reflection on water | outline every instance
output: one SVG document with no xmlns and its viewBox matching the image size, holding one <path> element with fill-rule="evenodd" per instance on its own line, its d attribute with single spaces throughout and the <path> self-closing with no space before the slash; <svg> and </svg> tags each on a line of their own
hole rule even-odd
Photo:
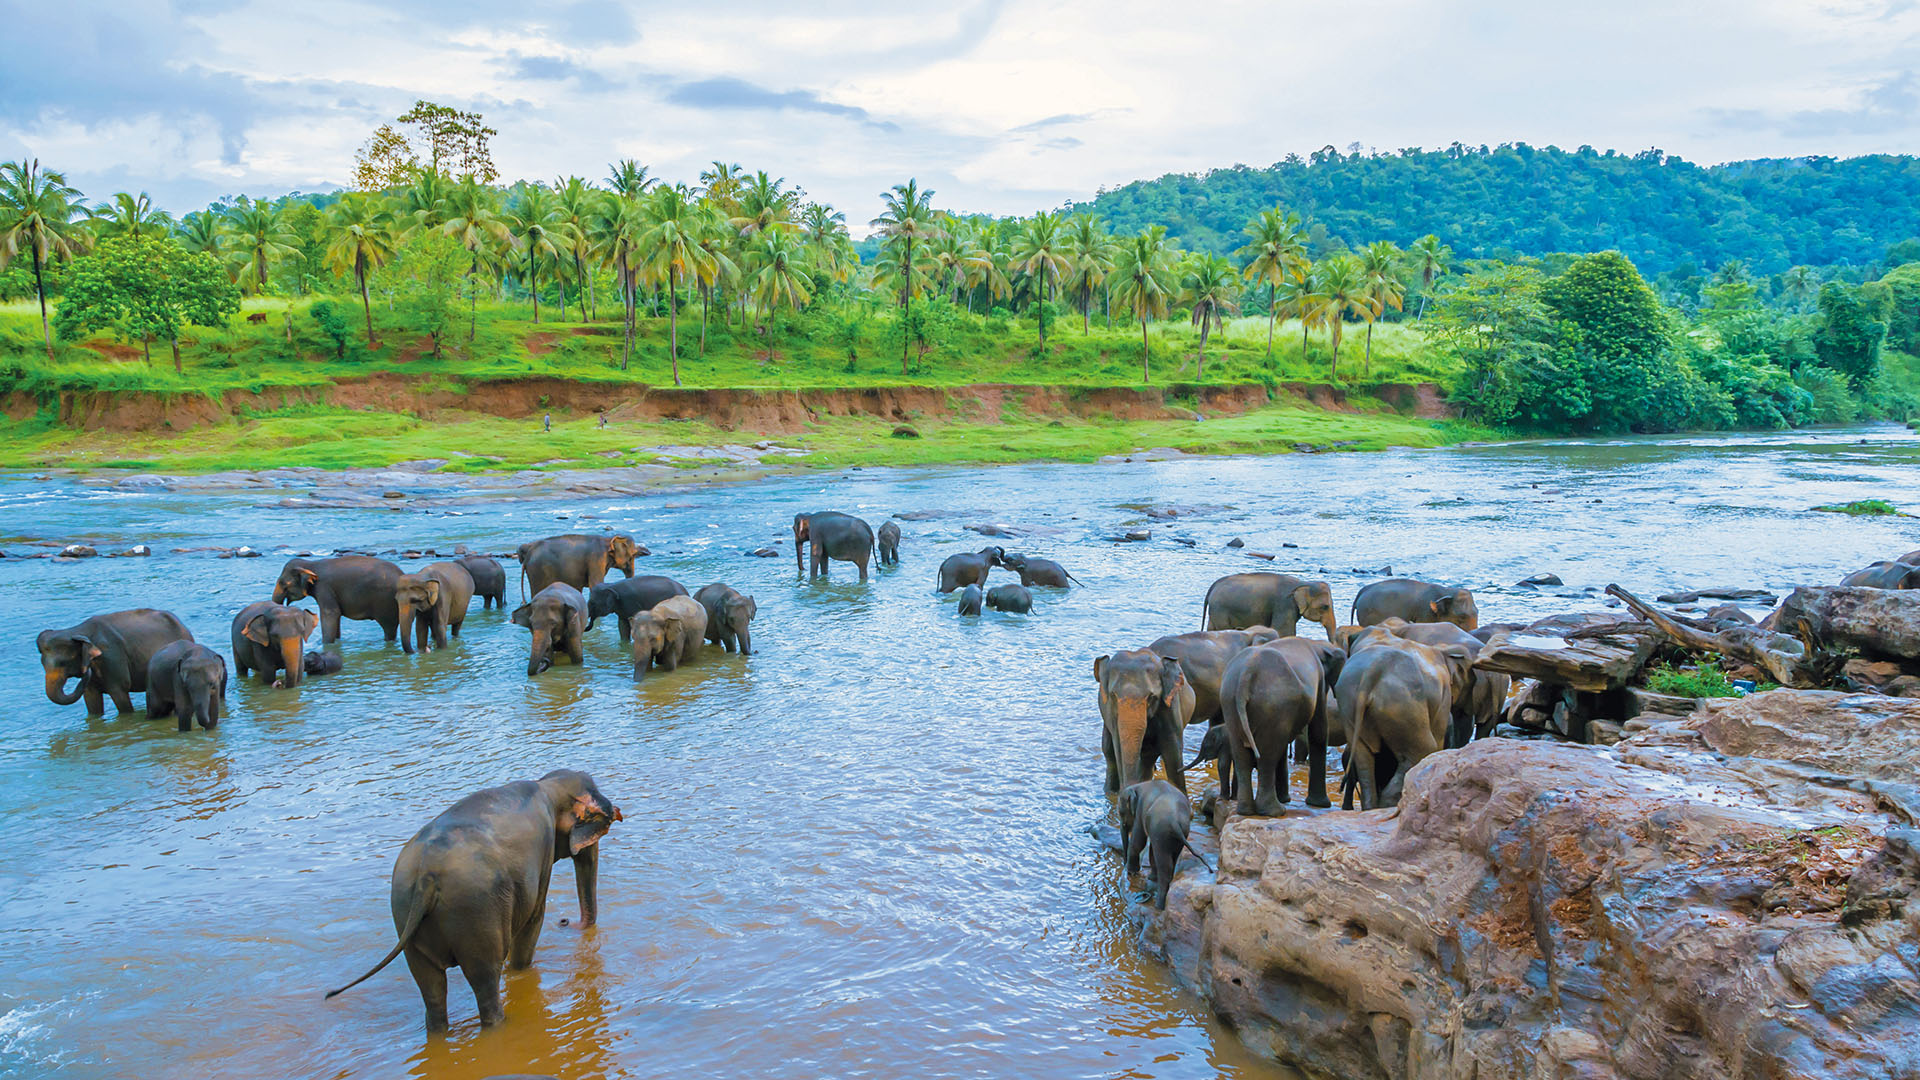
<svg viewBox="0 0 1920 1080">
<path fill-rule="evenodd" d="M 1609 580 L 1643 593 L 1725 584 L 1786 588 L 1920 547 L 1913 521 L 1806 514 L 1808 506 L 1915 490 L 1916 442 L 1902 431 L 1500 446 L 1441 452 L 903 472 L 867 470 L 633 499 L 484 503 L 446 514 L 258 508 L 261 495 L 102 491 L 62 481 L 0 478 L 10 552 L 32 538 L 154 545 L 155 558 L 0 562 L 0 640 L 13 643 L 0 685 L 0 1068 L 9 1076 L 464 1077 L 521 1071 L 579 1077 L 704 1073 L 783 1077 L 1013 1076 L 1272 1077 L 1136 948 L 1117 861 L 1082 830 L 1104 814 L 1090 663 L 1097 654 L 1197 626 L 1205 586 L 1219 574 L 1267 567 L 1223 545 L 1284 554 L 1272 568 L 1325 573 L 1344 607 L 1370 567 L 1471 584 L 1489 621 L 1595 606 Z M 357 622 L 337 645 L 347 669 L 286 692 L 235 682 L 228 717 L 211 735 L 133 716 L 90 720 L 45 701 L 29 643 L 34 632 L 107 609 L 166 606 L 224 653 L 233 611 L 266 593 L 286 550 L 466 545 L 497 552 L 557 530 L 625 527 L 657 552 L 643 566 L 693 587 L 723 579 L 759 599 L 753 659 L 708 650 L 693 666 L 630 682 L 630 658 L 606 624 L 589 635 L 586 664 L 524 678 L 527 632 L 476 606 L 453 649 L 409 657 Z M 427 1043 L 417 993 L 401 963 L 330 1003 L 320 993 L 358 974 L 392 943 L 386 880 L 401 843 L 467 791 L 562 766 L 588 769 L 628 816 L 603 842 L 600 925 L 578 930 L 570 867 L 559 866 L 535 969 L 508 977 L 506 1025 L 482 1034 L 456 975 L 451 1038 Z M 967 523 L 1038 527 L 1044 539 L 997 542 L 1064 562 L 1088 587 L 1037 591 L 1035 614 L 961 620 L 931 589 L 939 559 L 983 544 Z M 741 554 L 785 534 L 793 512 L 831 506 L 881 521 L 891 512 L 951 511 L 904 524 L 903 567 L 808 586 L 790 562 Z M 1147 520 L 1127 503 L 1226 508 L 1175 520 Z M 224 560 L 170 549 L 245 543 L 270 557 Z M 1567 586 L 1526 590 L 1509 584 L 1539 571 L 1559 574 Z M 1152 542 L 1114 545 L 1104 538 L 1144 525 Z"/>
</svg>

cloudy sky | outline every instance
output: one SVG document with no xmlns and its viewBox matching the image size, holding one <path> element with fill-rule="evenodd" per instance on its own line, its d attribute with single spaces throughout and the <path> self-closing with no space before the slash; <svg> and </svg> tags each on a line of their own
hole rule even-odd
<svg viewBox="0 0 1920 1080">
<path fill-rule="evenodd" d="M 374 127 L 423 98 L 482 112 L 499 131 L 494 156 L 505 178 L 605 177 L 610 160 L 634 156 L 668 179 L 690 181 L 713 158 L 770 170 L 863 222 L 877 212 L 879 190 L 914 175 L 950 209 L 1024 213 L 1138 178 L 1242 163 L 1260 165 L 1326 145 L 1387 147 L 1511 141 L 1633 150 L 1654 146 L 1706 163 L 1758 156 L 1920 151 L 1920 0 L 1270 0 L 1264 3 L 1000 0 L 874 3 L 388 0 L 290 5 L 272 0 L 0 0 L 11 42 L 0 65 L 0 157 L 37 156 L 95 197 L 143 189 L 177 212 L 225 195 L 328 189 L 348 181 L 353 152 Z"/>
</svg>

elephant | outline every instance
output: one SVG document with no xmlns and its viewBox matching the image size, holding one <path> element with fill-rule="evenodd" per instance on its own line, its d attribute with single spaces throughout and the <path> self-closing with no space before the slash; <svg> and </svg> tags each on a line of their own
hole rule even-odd
<svg viewBox="0 0 1920 1080">
<path fill-rule="evenodd" d="M 318 605 L 322 645 L 339 640 L 341 618 L 374 621 L 382 627 L 386 641 L 394 641 L 400 622 L 394 587 L 403 571 L 391 561 L 367 556 L 345 556 L 319 560 L 291 559 L 284 565 L 270 597 L 275 604 L 289 604 L 312 596 Z"/>
<path fill-rule="evenodd" d="M 1056 561 L 1019 555 L 1005 555 L 1002 564 L 1019 575 L 1021 585 L 1030 588 L 1036 586 L 1067 588 L 1072 583 L 1082 584 Z"/>
<path fill-rule="evenodd" d="M 170 612 L 154 609 L 135 609 L 89 617 L 68 628 L 43 630 L 36 638 L 42 662 L 46 697 L 56 705 L 70 705 L 84 698 L 89 715 L 103 715 L 103 697 L 110 697 L 121 714 L 133 712 L 130 693 L 147 691 L 150 660 L 162 647 L 177 641 L 193 642 L 193 637 L 184 624 Z M 67 680 L 79 680 L 71 693 L 65 691 Z"/>
<path fill-rule="evenodd" d="M 1228 575 L 1216 580 L 1207 592 L 1203 605 L 1203 630 L 1242 629 L 1259 626 L 1270 627 L 1281 637 L 1293 637 L 1301 618 L 1321 623 L 1330 637 L 1336 626 L 1330 586 L 1325 581 L 1312 581 L 1289 574 L 1257 572 Z"/>
<path fill-rule="evenodd" d="M 1463 748 L 1471 739 L 1488 737 L 1503 714 L 1511 684 L 1511 676 L 1474 668 L 1463 685 L 1456 686 L 1451 725 L 1446 748 Z M 1449 622 L 1427 623 L 1410 623 L 1391 617 L 1370 630 L 1384 630 L 1397 637 L 1430 646 L 1458 645 L 1466 649 L 1469 657 L 1476 659 L 1486 644 L 1477 636 Z M 1362 648 L 1379 639 L 1357 634 L 1349 643 L 1349 649 Z"/>
<path fill-rule="evenodd" d="M 997 546 L 990 546 L 973 553 L 963 553 L 950 556 L 943 561 L 938 572 L 937 592 L 944 594 L 971 584 L 985 585 L 991 570 L 994 566 L 1005 566 L 1005 550 Z"/>
<path fill-rule="evenodd" d="M 535 781 L 516 781 L 468 795 L 431 821 L 404 845 L 393 868 L 390 904 L 398 939 L 391 952 L 358 979 L 325 995 L 329 999 L 366 980 L 403 953 L 425 1004 L 427 1030 L 433 1034 L 448 1029 L 446 969 L 458 966 L 474 993 L 482 1027 L 498 1024 L 504 1017 L 499 988 L 503 968 L 529 968 L 543 926 L 553 864 L 562 856 L 572 859 L 581 914 L 579 927 L 590 928 L 597 919 L 597 842 L 622 815 L 585 772 L 556 770 Z"/>
<path fill-rule="evenodd" d="M 403 574 L 396 583 L 395 595 L 401 629 L 400 638 L 404 651 L 410 654 L 414 651 L 413 639 L 417 639 L 420 651 L 449 646 L 449 636 L 458 637 L 476 587 L 471 574 L 460 561 L 437 561 L 409 574 Z"/>
<path fill-rule="evenodd" d="M 1156 761 L 1162 764 L 1173 786 L 1185 792 L 1182 734 L 1194 706 L 1194 692 L 1177 661 L 1162 657 L 1148 648 L 1115 653 L 1095 659 L 1094 670 L 1103 725 L 1102 747 L 1106 765 L 1105 791 L 1111 795 L 1134 783 L 1151 778 Z"/>
<path fill-rule="evenodd" d="M 1450 622 L 1468 632 L 1478 627 L 1477 608 L 1470 590 L 1439 585 L 1406 578 L 1392 578 L 1370 583 L 1358 592 L 1352 606 L 1353 621 L 1362 626 L 1371 626 L 1396 616 L 1410 623 Z"/>
<path fill-rule="evenodd" d="M 634 615 L 630 621 L 634 662 L 634 681 L 641 681 L 649 667 L 655 664 L 669 671 L 696 657 L 707 634 L 707 610 L 701 603 L 683 595 L 667 597 L 651 609 Z"/>
<path fill-rule="evenodd" d="M 1178 661 L 1194 692 L 1195 704 L 1189 724 L 1217 724 L 1221 718 L 1220 681 L 1229 663 L 1244 649 L 1278 639 L 1280 635 L 1269 626 L 1256 626 L 1241 630 L 1221 630 L 1164 636 L 1146 646 L 1159 655 Z"/>
<path fill-rule="evenodd" d="M 1289 746 L 1306 736 L 1308 775 L 1307 806 L 1324 808 L 1331 806 L 1326 787 L 1326 757 L 1332 690 L 1348 658 L 1346 653 L 1333 643 L 1283 637 L 1270 643 L 1241 650 L 1225 669 L 1219 691 L 1228 756 L 1220 757 L 1222 790 L 1234 792 L 1237 814 L 1278 816 L 1283 803 L 1291 802 L 1287 760 Z M 1231 760 L 1231 784 L 1226 763 Z"/>
<path fill-rule="evenodd" d="M 985 602 L 988 608 L 1010 613 L 1025 614 L 1031 611 L 1033 600 L 1032 594 L 1025 586 L 1010 583 L 996 586 L 986 592 Z"/>
<path fill-rule="evenodd" d="M 1354 791 L 1358 788 L 1363 810 L 1397 803 L 1408 771 L 1421 760 L 1445 746 L 1458 685 L 1468 677 L 1472 659 L 1460 645 L 1434 647 L 1396 638 L 1387 631 L 1374 629 L 1356 639 L 1355 648 L 1342 669 L 1334 689 L 1334 712 L 1348 740 L 1347 771 L 1343 783 L 1342 808 L 1351 808 Z M 1396 768 L 1386 784 L 1379 784 L 1375 769 L 1375 757 L 1390 752 Z"/>
<path fill-rule="evenodd" d="M 688 592 L 681 584 L 668 577 L 660 575 L 642 575 L 596 586 L 587 592 L 588 631 L 592 629 L 600 618 L 611 616 L 618 627 L 619 639 L 625 645 L 630 639 L 630 621 L 635 615 L 650 610 L 665 599 L 676 596 L 687 596 Z"/>
<path fill-rule="evenodd" d="M 977 616 L 982 614 L 984 609 L 984 592 L 978 584 L 968 584 L 961 592 L 958 604 L 958 614 L 962 616 Z"/>
<path fill-rule="evenodd" d="M 811 542 L 810 579 L 828 576 L 829 560 L 836 560 L 854 563 L 859 568 L 859 581 L 868 581 L 868 565 L 876 547 L 873 529 L 863 520 L 843 512 L 796 513 L 793 524 L 797 568 L 800 568 L 803 547 Z"/>
<path fill-rule="evenodd" d="M 629 578 L 633 576 L 636 556 L 651 555 L 650 551 L 625 534 L 598 535 L 586 534 L 563 534 L 524 544 L 517 549 L 516 556 L 520 564 L 523 602 L 529 590 L 536 595 L 555 582 L 562 582 L 579 591 L 600 586 L 610 568 L 619 568 Z"/>
<path fill-rule="evenodd" d="M 216 651 L 192 642 L 181 640 L 169 643 L 154 654 L 147 667 L 146 717 L 157 720 L 171 713 L 177 716 L 179 732 L 189 731 L 196 720 L 208 731 L 218 725 L 223 709 L 228 680 L 227 665 Z"/>
<path fill-rule="evenodd" d="M 257 601 L 246 606 L 233 618 L 231 638 L 235 672 L 241 679 L 258 670 L 263 684 L 297 687 L 305 670 L 303 648 L 305 639 L 313 632 L 318 620 L 312 612 L 267 601 Z M 277 674 L 284 670 L 284 680 Z"/>
<path fill-rule="evenodd" d="M 1920 589 L 1920 560 L 1910 562 L 1903 560 L 1879 561 L 1845 576 L 1840 582 L 1841 586 L 1862 587 L 1890 590 Z"/>
<path fill-rule="evenodd" d="M 504 608 L 506 573 L 500 563 L 492 557 L 484 555 L 468 555 L 455 560 L 467 570 L 474 583 L 473 595 L 483 598 L 483 611 L 498 607 Z"/>
<path fill-rule="evenodd" d="M 721 582 L 702 587 L 693 597 L 705 610 L 707 615 L 706 640 L 721 645 L 727 653 L 738 652 L 741 656 L 751 655 L 750 625 L 757 612 L 757 604 L 752 596 L 742 594 Z"/>
<path fill-rule="evenodd" d="M 1182 849 L 1189 851 L 1211 870 L 1205 859 L 1189 842 L 1192 808 L 1186 793 L 1166 781 L 1156 778 L 1127 786 L 1118 799 L 1118 811 L 1125 843 L 1125 869 L 1129 876 L 1140 874 L 1142 851 L 1148 854 L 1154 888 L 1152 899 L 1156 909 L 1164 910 Z"/>
<path fill-rule="evenodd" d="M 555 652 L 564 652 L 576 666 L 583 662 L 583 638 L 588 622 L 586 601 L 577 588 L 564 582 L 554 582 L 545 587 L 529 602 L 520 606 L 510 616 L 511 621 L 532 631 L 527 674 L 531 678 L 552 667 Z"/>
<path fill-rule="evenodd" d="M 877 531 L 877 547 L 879 564 L 897 566 L 899 562 L 899 545 L 901 537 L 901 530 L 898 524 L 892 521 L 886 521 Z"/>
<path fill-rule="evenodd" d="M 321 675 L 337 673 L 343 669 L 344 665 L 343 659 L 336 654 L 322 652 L 308 651 L 303 658 L 303 670 L 306 675 Z"/>
</svg>

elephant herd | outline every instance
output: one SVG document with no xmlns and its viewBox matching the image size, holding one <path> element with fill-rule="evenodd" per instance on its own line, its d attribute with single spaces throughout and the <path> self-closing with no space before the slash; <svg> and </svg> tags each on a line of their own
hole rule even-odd
<svg viewBox="0 0 1920 1080">
<path fill-rule="evenodd" d="M 1162 637 L 1143 647 L 1099 657 L 1094 663 L 1108 794 L 1117 796 L 1128 872 L 1137 872 L 1142 851 L 1150 855 L 1155 903 L 1163 908 L 1191 816 L 1184 771 L 1209 760 L 1215 762 L 1222 802 L 1231 798 L 1236 813 L 1274 816 L 1291 800 L 1288 753 L 1308 767 L 1306 805 L 1328 808 L 1327 749 L 1335 744 L 1346 746 L 1341 805 L 1351 809 L 1356 793 L 1364 810 L 1397 802 L 1408 771 L 1427 755 L 1490 734 L 1509 691 L 1508 677 L 1475 670 L 1472 663 L 1486 642 L 1471 591 L 1404 578 L 1372 582 L 1355 595 L 1349 625 L 1338 624 L 1329 584 L 1281 573 L 1243 573 L 1220 578 L 1205 593 L 1201 630 Z M 1198 755 L 1183 764 L 1183 732 L 1189 724 L 1208 724 Z M 1296 637 L 1301 619 L 1321 624 L 1327 640 Z"/>
</svg>

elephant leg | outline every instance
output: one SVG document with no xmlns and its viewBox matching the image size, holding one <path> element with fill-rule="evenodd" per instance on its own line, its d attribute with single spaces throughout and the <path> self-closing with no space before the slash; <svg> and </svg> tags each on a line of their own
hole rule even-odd
<svg viewBox="0 0 1920 1080">
<path fill-rule="evenodd" d="M 1375 809 L 1379 804 L 1379 793 L 1375 771 L 1375 754 L 1356 738 L 1349 746 L 1349 768 L 1354 771 L 1358 782 L 1361 810 Z M 1343 798 L 1343 810 L 1347 806 Z"/>
<path fill-rule="evenodd" d="M 1187 790 L 1184 774 L 1184 747 L 1182 737 L 1183 729 L 1176 724 L 1170 724 L 1160 731 L 1158 739 L 1158 753 L 1169 782 L 1184 794 Z"/>
<path fill-rule="evenodd" d="M 583 642 L 580 636 L 576 635 L 570 641 L 567 646 L 567 653 L 571 663 L 580 666 L 583 662 Z"/>
<path fill-rule="evenodd" d="M 446 971 L 414 949 L 408 947 L 404 955 L 422 998 L 426 1015 L 426 1027 L 429 1033 L 444 1033 L 448 1028 Z"/>
<path fill-rule="evenodd" d="M 1256 813 L 1255 802 L 1255 766 L 1252 748 L 1235 739 L 1229 738 L 1229 753 L 1222 759 L 1231 758 L 1230 774 L 1234 787 L 1235 812 L 1242 815 L 1252 815 Z M 1234 723 L 1233 717 L 1229 716 L 1227 723 Z"/>
<path fill-rule="evenodd" d="M 113 686 L 108 688 L 107 692 L 111 697 L 119 714 L 125 714 L 135 712 L 129 690 L 122 686 Z"/>
<path fill-rule="evenodd" d="M 514 935 L 510 945 L 508 968 L 512 970 L 524 970 L 532 965 L 534 954 L 541 934 L 544 921 L 544 908 L 541 909 Z"/>
<path fill-rule="evenodd" d="M 1124 870 L 1129 877 L 1140 874 L 1142 853 L 1148 847 L 1143 815 L 1137 817 L 1126 839 Z"/>
<path fill-rule="evenodd" d="M 322 632 L 322 643 L 326 644 L 338 641 L 340 637 L 340 613 L 338 609 L 322 605 L 320 612 L 320 620 Z M 389 642 L 394 638 L 390 631 L 388 635 Z"/>
<path fill-rule="evenodd" d="M 439 649 L 446 649 L 449 644 L 449 625 L 444 616 L 434 619 L 433 628 L 434 646 Z"/>
<path fill-rule="evenodd" d="M 478 963 L 471 966 L 463 963 L 461 968 L 474 995 L 479 1014 L 480 1023 L 483 1028 L 497 1025 L 504 1020 L 504 1009 L 501 998 L 501 968 L 497 960 L 482 964 Z"/>
<path fill-rule="evenodd" d="M 624 645 L 630 644 L 631 638 L 631 628 L 624 613 L 616 612 L 614 616 L 618 626 L 619 641 Z"/>
<path fill-rule="evenodd" d="M 380 620 L 385 642 L 391 643 L 396 641 L 400 630 L 397 615 L 391 620 Z"/>
<path fill-rule="evenodd" d="M 1157 839 L 1152 852 L 1153 874 L 1155 889 L 1154 902 L 1157 909 L 1165 910 L 1168 894 L 1174 879 L 1181 845 L 1178 837 L 1171 835 Z"/>
<path fill-rule="evenodd" d="M 1257 791 L 1253 799 L 1254 813 L 1263 816 L 1281 816 L 1282 804 L 1291 800 L 1286 786 L 1288 769 L 1286 754 L 1287 742 L 1279 742 L 1278 750 L 1262 755 L 1255 771 L 1257 775 Z"/>
<path fill-rule="evenodd" d="M 1103 723 L 1102 736 L 1102 751 L 1106 767 L 1105 790 L 1108 794 L 1116 794 L 1120 789 L 1118 764 L 1112 729 Z"/>
<path fill-rule="evenodd" d="M 855 561 L 859 569 L 859 581 L 863 583 L 868 581 L 869 575 L 868 556 L 864 554 Z"/>
<path fill-rule="evenodd" d="M 1308 790 L 1305 805 L 1316 808 L 1329 808 L 1331 804 L 1326 789 L 1326 779 L 1327 723 L 1324 710 L 1319 710 L 1310 720 L 1308 726 Z"/>
</svg>

